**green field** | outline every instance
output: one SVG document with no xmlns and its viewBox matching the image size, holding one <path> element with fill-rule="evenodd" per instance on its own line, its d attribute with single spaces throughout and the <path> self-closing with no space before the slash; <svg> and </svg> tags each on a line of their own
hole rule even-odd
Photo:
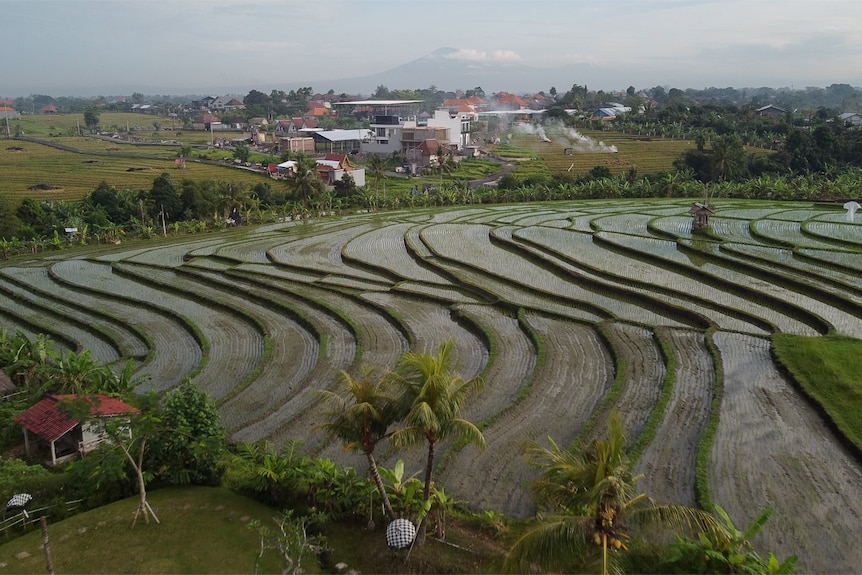
<svg viewBox="0 0 862 575">
<path fill-rule="evenodd" d="M 164 172 L 169 172 L 175 179 L 218 180 L 252 185 L 258 182 L 271 182 L 274 187 L 283 185 L 263 175 L 231 167 L 187 161 L 185 170 L 178 170 L 174 162 L 178 147 L 143 148 L 115 144 L 84 137 L 62 139 L 64 144 L 91 151 L 93 153 L 75 153 L 28 141 L 4 140 L 0 153 L 0 194 L 18 200 L 27 197 L 71 201 L 77 200 L 93 190 L 103 181 L 120 189 L 149 190 L 154 179 Z"/>
<path fill-rule="evenodd" d="M 674 160 L 686 151 L 694 147 L 694 142 L 683 140 L 653 139 L 618 133 L 585 130 L 580 132 L 585 141 L 563 136 L 554 137 L 549 132 L 551 142 L 546 142 L 533 135 L 514 133 L 509 144 L 500 146 L 494 151 L 524 166 L 516 173 L 523 177 L 538 173 L 579 175 L 585 173 L 597 166 L 607 167 L 613 174 L 624 173 L 634 168 L 638 175 L 643 175 L 672 170 Z"/>
<path fill-rule="evenodd" d="M 25 136 L 46 140 L 52 144 L 83 152 L 76 153 L 27 141 L 6 140 L 0 151 L 0 193 L 16 199 L 25 198 L 74 200 L 91 191 L 103 181 L 117 188 L 146 189 L 161 172 L 175 170 L 174 160 L 184 144 L 196 147 L 191 156 L 218 159 L 230 157 L 229 153 L 205 148 L 211 143 L 212 135 L 207 132 L 166 128 L 177 122 L 169 118 L 129 113 L 103 113 L 100 118 L 99 131 L 118 131 L 123 142 L 74 135 L 83 122 L 82 114 L 47 115 L 26 115 L 12 122 L 13 131 L 22 130 Z M 674 159 L 694 145 L 689 141 L 652 139 L 599 131 L 585 131 L 577 137 L 551 133 L 553 142 L 548 144 L 535 136 L 515 132 L 507 144 L 489 146 L 489 151 L 518 166 L 515 175 L 519 177 L 584 174 L 597 166 L 605 167 L 615 174 L 634 170 L 641 175 L 671 170 Z M 252 184 L 264 180 L 265 176 L 227 166 L 202 165 L 190 161 L 180 177 L 198 180 L 213 179 Z M 484 178 L 501 169 L 502 165 L 489 161 L 464 160 L 443 176 L 443 182 Z M 414 185 L 440 183 L 439 175 L 410 179 L 389 175 L 381 185 L 380 195 L 386 197 L 406 195 Z M 271 159 L 259 154 L 251 159 L 262 162 Z M 152 128 L 155 121 L 163 128 L 157 132 Z M 367 186 L 377 185 L 367 176 Z M 234 138 L 237 132 L 221 134 Z M 138 126 L 129 134 L 125 130 Z"/>
</svg>

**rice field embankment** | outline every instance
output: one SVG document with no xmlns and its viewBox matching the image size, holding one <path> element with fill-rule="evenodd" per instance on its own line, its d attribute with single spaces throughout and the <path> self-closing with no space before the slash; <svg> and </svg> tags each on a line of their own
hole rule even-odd
<svg viewBox="0 0 862 575">
<path fill-rule="evenodd" d="M 136 357 L 140 374 L 153 375 L 148 387 L 166 391 L 187 377 L 217 398 L 234 440 L 303 438 L 312 449 L 355 466 L 357 459 L 328 445 L 312 430 L 322 417 L 317 390 L 331 387 L 338 369 L 357 370 L 360 364 L 391 370 L 404 350 L 432 347 L 450 334 L 459 341 L 457 365 L 465 377 L 481 374 L 487 380 L 483 391 L 470 399 L 465 413 L 485 430 L 487 453 L 441 445 L 439 480 L 454 497 L 478 507 L 524 517 L 533 511 L 526 487 L 534 473 L 519 450 L 525 440 L 570 444 L 593 435 L 611 410 L 619 411 L 645 477 L 642 487 L 659 500 L 692 503 L 705 497 L 727 509 L 737 524 L 745 524 L 767 505 L 777 508 L 762 536 L 767 548 L 781 557 L 796 553 L 805 572 L 850 571 L 862 561 L 854 536 L 862 530 L 862 511 L 856 503 L 862 472 L 858 449 L 859 394 L 836 383 L 822 400 L 801 386 L 806 376 L 772 353 L 772 340 L 803 338 L 829 347 L 836 335 L 858 344 L 862 322 L 858 276 L 862 223 L 822 224 L 822 212 L 805 203 L 718 202 L 716 224 L 705 237 L 685 228 L 689 203 L 677 200 L 560 202 L 353 215 L 205 235 L 176 235 L 173 242 L 135 243 L 67 259 L 57 252 L 4 262 L 0 272 L 8 282 L 1 324 L 30 331 L 56 318 L 71 347 L 95 346 L 106 356 Z M 419 471 L 423 454 L 385 451 L 381 461 L 407 460 L 409 474 Z M 820 351 L 789 352 L 842 363 Z"/>
</svg>

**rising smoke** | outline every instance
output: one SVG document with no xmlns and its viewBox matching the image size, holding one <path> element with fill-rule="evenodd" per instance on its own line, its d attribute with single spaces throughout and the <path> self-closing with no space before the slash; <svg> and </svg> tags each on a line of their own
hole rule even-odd
<svg viewBox="0 0 862 575">
<path fill-rule="evenodd" d="M 571 148 L 575 151 L 598 153 L 617 153 L 617 146 L 607 145 L 603 142 L 585 136 L 573 128 L 565 126 L 560 121 L 552 121 L 543 126 L 537 124 L 519 123 L 514 126 L 516 131 L 523 133 L 535 135 L 543 141 L 559 145 L 565 148 Z"/>
</svg>

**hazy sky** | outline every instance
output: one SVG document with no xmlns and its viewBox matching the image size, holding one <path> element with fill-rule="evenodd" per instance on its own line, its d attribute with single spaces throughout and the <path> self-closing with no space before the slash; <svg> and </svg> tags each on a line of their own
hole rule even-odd
<svg viewBox="0 0 862 575">
<path fill-rule="evenodd" d="M 604 90 L 663 86 L 680 88 L 731 87 L 824 87 L 837 82 L 862 86 L 862 3 L 858 0 L 201 0 L 1 0 L 3 56 L 0 60 L 0 98 L 39 93 L 53 95 L 113 95 L 137 91 L 147 94 L 203 93 L 228 87 L 271 89 L 281 82 L 303 82 L 325 92 L 327 80 L 368 75 L 399 66 L 444 46 L 461 49 L 460 57 L 487 61 L 504 60 L 542 68 L 573 63 L 588 65 L 581 77 L 549 78 L 548 84 L 567 90 L 573 82 Z M 446 89 L 471 87 L 439 85 Z M 390 85 L 394 88 L 428 87 Z"/>
</svg>

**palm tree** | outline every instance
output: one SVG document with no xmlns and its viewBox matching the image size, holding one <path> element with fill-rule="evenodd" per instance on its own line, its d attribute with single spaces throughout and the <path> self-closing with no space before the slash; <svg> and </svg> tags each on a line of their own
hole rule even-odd
<svg viewBox="0 0 862 575">
<path fill-rule="evenodd" d="M 379 193 L 380 183 L 385 177 L 386 161 L 384 157 L 377 154 L 372 154 L 369 159 L 369 168 L 370 174 L 374 180 L 375 184 L 375 209 L 379 203 Z"/>
<path fill-rule="evenodd" d="M 745 170 L 745 156 L 741 141 L 737 135 L 733 134 L 716 137 L 712 142 L 712 160 L 714 173 L 718 181 L 721 182 L 731 179 Z"/>
<path fill-rule="evenodd" d="M 390 522 L 396 518 L 373 454 L 378 443 L 387 437 L 388 429 L 395 420 L 395 415 L 393 399 L 387 392 L 385 379 L 378 378 L 374 371 L 363 366 L 359 377 L 354 379 L 346 371 L 340 371 L 342 394 L 327 390 L 319 392 L 330 407 L 325 413 L 327 421 L 316 427 L 343 441 L 344 449 L 362 452 L 368 460 L 369 471 L 382 498 L 385 511 Z"/>
<path fill-rule="evenodd" d="M 239 210 L 247 199 L 248 193 L 244 185 L 228 182 L 218 182 L 219 203 L 226 221 L 234 209 Z"/>
<path fill-rule="evenodd" d="M 400 359 L 397 371 L 393 379 L 400 391 L 400 404 L 405 414 L 401 420 L 405 426 L 392 433 L 392 441 L 399 446 L 414 445 L 424 440 L 428 446 L 424 480 L 423 500 L 427 502 L 431 496 L 432 479 L 435 451 L 438 442 L 445 439 L 461 440 L 475 444 L 485 450 L 485 440 L 480 430 L 472 423 L 460 417 L 461 408 L 469 394 L 482 386 L 482 380 L 478 376 L 468 381 L 452 370 L 453 354 L 455 343 L 453 338 L 448 338 L 435 353 L 406 352 Z M 422 527 L 425 519 L 423 515 L 417 535 L 417 542 L 421 545 L 424 540 Z"/>
<path fill-rule="evenodd" d="M 448 175 L 452 172 L 455 166 L 452 156 L 449 149 L 441 145 L 437 153 L 437 167 L 439 172 L 441 189 L 443 185 L 443 177 L 444 173 Z"/>
<path fill-rule="evenodd" d="M 316 161 L 312 158 L 301 153 L 297 158 L 294 173 L 290 185 L 292 191 L 295 198 L 301 202 L 306 212 L 310 207 L 311 201 L 318 195 L 323 188 L 323 184 L 318 175 Z"/>
<path fill-rule="evenodd" d="M 705 531 L 721 532 L 714 516 L 702 510 L 678 505 L 659 505 L 646 495 L 636 491 L 635 485 L 639 477 L 632 476 L 625 448 L 625 439 L 618 415 L 614 413 L 610 419 L 607 439 L 594 439 L 584 451 L 563 449 L 551 440 L 550 450 L 533 443 L 527 448 L 531 463 L 541 469 L 541 475 L 534 481 L 531 490 L 538 503 L 549 505 L 551 513 L 541 517 L 538 523 L 515 543 L 505 559 L 504 570 L 511 572 L 526 572 L 535 570 L 570 569 L 596 557 L 590 550 L 601 550 L 602 573 L 609 573 L 609 551 L 628 550 L 629 523 L 651 522 L 661 527 L 697 533 Z"/>
</svg>

